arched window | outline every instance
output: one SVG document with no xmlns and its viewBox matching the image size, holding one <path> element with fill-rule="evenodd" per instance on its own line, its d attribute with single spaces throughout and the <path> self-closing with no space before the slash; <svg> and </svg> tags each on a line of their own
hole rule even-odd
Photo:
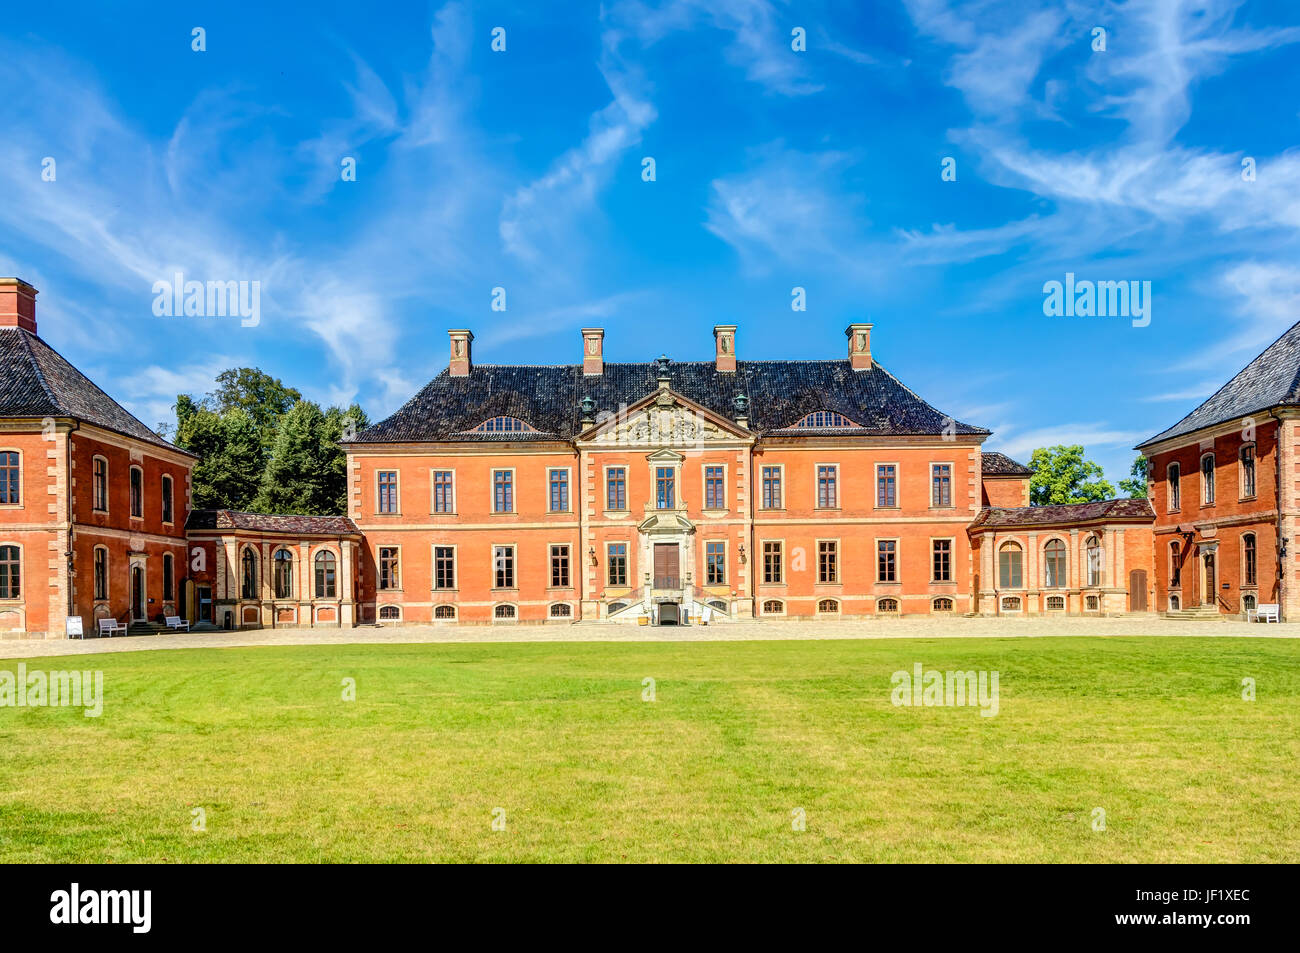
<svg viewBox="0 0 1300 953">
<path fill-rule="evenodd" d="M 1102 586 L 1103 574 L 1103 551 L 1098 537 L 1094 535 L 1087 539 L 1086 546 L 1087 586 L 1092 587 Z"/>
<path fill-rule="evenodd" d="M 860 426 L 840 413 L 829 411 L 818 411 L 808 414 L 793 425 L 799 428 L 854 428 Z"/>
<path fill-rule="evenodd" d="M 103 601 L 109 599 L 108 572 L 108 562 L 109 556 L 107 548 L 101 546 L 94 549 L 93 581 L 94 585 L 94 599 Z"/>
<path fill-rule="evenodd" d="M 173 495 L 173 481 L 171 475 L 164 475 L 161 477 L 162 511 L 162 522 L 171 524 L 174 520 Z"/>
<path fill-rule="evenodd" d="M 824 614 L 836 614 L 840 611 L 839 601 L 832 599 L 823 599 L 818 602 L 817 611 Z"/>
<path fill-rule="evenodd" d="M 1240 477 L 1240 497 L 1244 499 L 1256 497 L 1256 479 L 1255 444 L 1251 443 L 1241 447 L 1239 455 Z"/>
<path fill-rule="evenodd" d="M 954 609 L 954 599 L 944 597 L 935 599 L 932 606 L 934 612 L 952 612 Z"/>
<path fill-rule="evenodd" d="M 517 615 L 517 611 L 515 606 L 507 604 L 503 604 L 495 607 L 494 613 L 494 617 L 499 620 L 511 620 L 515 619 Z"/>
<path fill-rule="evenodd" d="M 241 558 L 241 599 L 258 599 L 257 557 L 251 547 L 246 547 Z"/>
<path fill-rule="evenodd" d="M 1243 559 L 1243 586 L 1255 586 L 1257 582 L 1257 565 L 1256 538 L 1254 534 L 1246 534 L 1242 536 Z"/>
<path fill-rule="evenodd" d="M 1065 598 L 1058 595 L 1056 596 L 1049 596 L 1046 601 L 1046 608 L 1050 611 L 1057 611 L 1065 609 Z"/>
<path fill-rule="evenodd" d="M 108 460 L 100 455 L 93 458 L 93 510 L 105 513 L 108 509 L 108 495 L 107 488 Z"/>
<path fill-rule="evenodd" d="M 1213 453 L 1207 453 L 1201 457 L 1200 465 L 1202 484 L 1202 502 L 1206 505 L 1212 505 L 1215 501 L 1215 458 Z"/>
<path fill-rule="evenodd" d="M 1178 611 L 1180 608 L 1180 597 L 1177 595 L 1169 595 L 1169 609 L 1172 611 Z"/>
<path fill-rule="evenodd" d="M 162 581 L 163 589 L 162 596 L 164 600 L 170 600 L 174 599 L 174 556 L 169 553 L 163 554 L 163 576 Z"/>
<path fill-rule="evenodd" d="M 535 429 L 518 418 L 507 416 L 496 416 L 485 421 L 474 428 L 473 432 L 487 433 L 492 432 L 531 432 Z"/>
<path fill-rule="evenodd" d="M 20 599 L 21 587 L 21 558 L 19 546 L 14 545 L 0 546 L 0 599 Z"/>
<path fill-rule="evenodd" d="M 763 603 L 763 613 L 766 615 L 779 615 L 784 613 L 784 604 L 779 600 L 768 600 Z"/>
<path fill-rule="evenodd" d="M 897 599 L 889 598 L 879 599 L 877 606 L 877 612 L 887 614 L 897 614 L 899 611 L 899 603 Z"/>
<path fill-rule="evenodd" d="M 623 602 L 612 602 L 607 609 L 607 614 L 612 615 L 623 610 L 627 607 L 627 604 Z"/>
<path fill-rule="evenodd" d="M 130 469 L 130 516 L 143 519 L 144 512 L 143 493 L 143 469 L 133 465 Z"/>
<path fill-rule="evenodd" d="M 276 550 L 273 560 L 273 580 L 275 599 L 288 599 L 293 597 L 294 588 L 293 583 L 293 555 L 286 549 Z"/>
<path fill-rule="evenodd" d="M 566 603 L 555 603 L 550 606 L 549 612 L 550 618 L 570 618 L 572 615 L 572 607 Z"/>
<path fill-rule="evenodd" d="M 1001 601 L 1001 609 L 1005 612 L 1019 612 L 1021 609 L 1021 601 L 1019 597 L 1004 597 Z"/>
<path fill-rule="evenodd" d="M 317 553 L 314 560 L 315 570 L 315 598 L 336 598 L 336 559 L 333 552 L 326 550 Z"/>
<path fill-rule="evenodd" d="M 1023 551 L 1020 545 L 1016 543 L 1010 542 L 1004 544 L 999 551 L 999 587 L 1005 589 L 1017 589 L 1023 587 Z"/>
<path fill-rule="evenodd" d="M 454 620 L 456 617 L 456 610 L 454 606 L 444 604 L 436 606 L 434 612 L 434 618 L 440 620 Z"/>
<path fill-rule="evenodd" d="M 401 615 L 401 611 L 398 606 L 390 605 L 386 605 L 379 608 L 378 616 L 380 620 L 387 621 L 395 621 L 400 620 Z"/>
<path fill-rule="evenodd" d="M 1253 613 L 1256 608 L 1256 601 L 1254 595 L 1250 594 L 1243 594 L 1242 599 L 1242 609 L 1243 613 Z"/>
<path fill-rule="evenodd" d="M 1061 588 L 1066 586 L 1066 545 L 1061 539 L 1053 539 L 1048 541 L 1044 548 L 1044 583 L 1047 588 Z"/>
<path fill-rule="evenodd" d="M 1167 468 L 1168 511 L 1178 511 L 1181 506 L 1181 489 L 1180 485 L 1181 469 L 1179 463 L 1170 463 Z"/>
</svg>

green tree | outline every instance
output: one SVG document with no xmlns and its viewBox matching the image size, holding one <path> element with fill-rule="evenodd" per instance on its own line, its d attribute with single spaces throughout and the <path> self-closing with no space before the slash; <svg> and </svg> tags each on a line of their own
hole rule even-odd
<svg viewBox="0 0 1300 953">
<path fill-rule="evenodd" d="M 289 411 L 303 397 L 297 389 L 285 386 L 282 381 L 256 368 L 230 368 L 218 374 L 215 380 L 216 388 L 211 396 L 214 410 L 220 414 L 236 408 L 244 410 L 252 419 L 261 432 L 268 447 L 273 440 L 277 423 L 280 417 Z"/>
<path fill-rule="evenodd" d="M 1034 471 L 1030 483 L 1030 505 L 1038 505 L 1089 502 L 1114 498 L 1114 488 L 1104 477 L 1104 471 L 1099 465 L 1085 457 L 1084 446 L 1058 446 L 1034 449 L 1028 466 Z"/>
<path fill-rule="evenodd" d="M 1128 494 L 1128 498 L 1139 499 L 1146 499 L 1148 495 L 1148 483 L 1149 461 L 1140 453 L 1135 459 L 1132 465 L 1129 477 L 1119 480 L 1119 488 Z"/>
<path fill-rule="evenodd" d="M 198 508 L 226 507 L 244 510 L 251 507 L 259 486 L 263 469 L 263 457 L 260 434 L 251 417 L 240 408 L 219 414 L 181 394 L 177 404 L 177 445 L 197 455 L 199 459 L 193 470 L 191 484 L 193 507 Z"/>
<path fill-rule="evenodd" d="M 346 453 L 339 444 L 369 426 L 369 418 L 355 401 L 346 411 L 331 406 L 325 413 L 325 439 L 331 448 L 327 487 L 326 491 L 334 502 L 333 514 L 344 515 L 348 512 L 347 495 Z"/>
<path fill-rule="evenodd" d="M 254 505 L 256 511 L 278 514 L 337 515 L 339 499 L 331 478 L 338 449 L 331 436 L 325 415 L 313 401 L 299 400 L 280 420 Z"/>
</svg>

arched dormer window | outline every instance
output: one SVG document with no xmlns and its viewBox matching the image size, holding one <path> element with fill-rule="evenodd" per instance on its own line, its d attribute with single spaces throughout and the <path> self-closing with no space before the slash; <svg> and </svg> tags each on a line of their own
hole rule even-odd
<svg viewBox="0 0 1300 953">
<path fill-rule="evenodd" d="M 509 416 L 496 416 L 485 421 L 473 429 L 473 432 L 483 433 L 504 432 L 534 432 L 534 428 L 518 418 Z"/>
<path fill-rule="evenodd" d="M 793 426 L 800 428 L 852 428 L 860 426 L 843 415 L 832 411 L 817 411 L 806 415 Z"/>
</svg>

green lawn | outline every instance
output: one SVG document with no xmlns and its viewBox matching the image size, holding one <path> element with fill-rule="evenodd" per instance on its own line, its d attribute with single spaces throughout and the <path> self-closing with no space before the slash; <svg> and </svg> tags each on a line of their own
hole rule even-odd
<svg viewBox="0 0 1300 953">
<path fill-rule="evenodd" d="M 0 709 L 0 860 L 76 862 L 255 861 L 1299 861 L 1300 857 L 1300 641 L 1226 638 L 1016 639 L 797 642 L 500 644 L 328 646 L 159 651 L 26 661 L 27 669 L 98 668 L 104 672 L 106 707 L 98 720 L 73 709 Z M 890 703 L 890 675 L 919 661 L 928 669 L 999 670 L 1000 712 L 989 719 L 976 708 L 897 708 Z M 341 701 L 343 678 L 356 679 L 357 701 Z M 1242 700 L 1242 678 L 1256 679 L 1257 701 Z M 656 702 L 641 700 L 645 677 L 656 679 Z M 206 811 L 206 832 L 191 830 L 194 808 Z M 1106 831 L 1091 829 L 1096 806 L 1106 811 Z M 806 831 L 791 829 L 796 807 L 806 813 Z M 506 830 L 490 827 L 497 807 L 505 809 Z"/>
</svg>

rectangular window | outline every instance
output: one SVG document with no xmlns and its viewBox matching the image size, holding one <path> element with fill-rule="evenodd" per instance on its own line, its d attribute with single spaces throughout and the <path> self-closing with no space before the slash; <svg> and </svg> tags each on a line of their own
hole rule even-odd
<svg viewBox="0 0 1300 953">
<path fill-rule="evenodd" d="M 400 588 L 399 568 L 399 551 L 397 547 L 379 547 L 378 551 L 379 573 L 379 589 L 384 590 L 394 590 Z"/>
<path fill-rule="evenodd" d="M 878 465 L 877 470 L 877 507 L 896 507 L 896 465 Z"/>
<path fill-rule="evenodd" d="M 455 556 L 454 547 L 446 546 L 435 546 L 434 551 L 434 589 L 449 590 L 456 588 Z"/>
<path fill-rule="evenodd" d="M 934 540 L 932 545 L 933 581 L 938 582 L 952 582 L 951 556 L 952 542 L 948 540 Z"/>
<path fill-rule="evenodd" d="M 705 508 L 721 510 L 726 508 L 724 481 L 724 468 L 719 466 L 707 466 L 705 470 Z"/>
<path fill-rule="evenodd" d="M 108 600 L 108 550 L 103 548 L 97 548 L 94 552 L 94 599 L 99 600 Z"/>
<path fill-rule="evenodd" d="M 108 463 L 103 457 L 95 457 L 93 463 L 93 507 L 95 511 L 106 512 L 108 508 L 107 479 Z"/>
<path fill-rule="evenodd" d="M 762 505 L 764 509 L 782 509 L 782 491 L 781 468 L 774 466 L 764 466 L 762 470 Z"/>
<path fill-rule="evenodd" d="M 170 554 L 165 554 L 163 558 L 163 600 L 170 600 L 174 598 L 174 557 Z"/>
<path fill-rule="evenodd" d="M 138 467 L 132 467 L 130 471 L 130 516 L 143 519 L 143 471 Z"/>
<path fill-rule="evenodd" d="M 493 475 L 493 511 L 499 513 L 509 513 L 514 511 L 513 500 L 513 473 L 509 470 L 494 470 Z"/>
<path fill-rule="evenodd" d="M 564 469 L 551 469 L 549 473 L 549 503 L 551 512 L 569 512 L 569 486 L 568 471 Z"/>
<path fill-rule="evenodd" d="M 837 467 L 832 465 L 820 465 L 817 469 L 817 508 L 838 508 L 837 483 Z"/>
<path fill-rule="evenodd" d="M 434 503 L 434 513 L 454 513 L 453 472 L 446 470 L 433 471 Z"/>
<path fill-rule="evenodd" d="M 505 546 L 495 546 L 493 551 L 495 588 L 501 589 L 514 588 L 515 584 L 515 548 L 512 544 Z"/>
<path fill-rule="evenodd" d="M 765 541 L 763 545 L 763 582 L 778 584 L 783 582 L 782 543 L 778 541 Z"/>
<path fill-rule="evenodd" d="M 608 585 L 621 587 L 627 585 L 628 576 L 627 557 L 627 543 L 612 543 L 607 545 L 607 575 Z"/>
<path fill-rule="evenodd" d="M 935 464 L 932 468 L 932 505 L 936 507 L 946 507 L 951 506 L 951 464 Z"/>
<path fill-rule="evenodd" d="M 1257 563 L 1255 539 L 1254 534 L 1245 534 L 1243 538 L 1244 570 L 1244 586 L 1253 586 L 1257 584 L 1256 578 L 1257 572 L 1256 567 Z"/>
<path fill-rule="evenodd" d="M 897 542 L 893 540 L 879 540 L 877 545 L 878 557 L 878 581 L 884 583 L 897 582 Z"/>
<path fill-rule="evenodd" d="M 624 468 L 618 467 L 607 470 L 607 510 L 614 511 L 627 511 L 626 484 L 626 473 Z"/>
<path fill-rule="evenodd" d="M 18 546 L 12 545 L 0 546 L 0 599 L 19 599 L 21 595 L 21 552 Z"/>
<path fill-rule="evenodd" d="M 398 514 L 398 487 L 396 471 L 379 471 L 377 475 L 378 483 L 378 512 L 382 514 Z"/>
<path fill-rule="evenodd" d="M 1168 510 L 1175 511 L 1180 509 L 1181 500 L 1180 481 L 1180 465 L 1172 462 L 1167 469 L 1168 497 Z"/>
<path fill-rule="evenodd" d="M 551 588 L 567 588 L 570 584 L 570 573 L 569 569 L 570 549 L 569 545 L 552 545 L 550 549 L 551 575 Z"/>
<path fill-rule="evenodd" d="M 19 453 L 12 451 L 0 453 L 0 503 L 17 505 L 20 501 L 19 495 L 20 479 Z"/>
<path fill-rule="evenodd" d="M 657 467 L 656 472 L 656 507 L 660 509 L 669 509 L 675 507 L 675 469 L 671 467 Z"/>
<path fill-rule="evenodd" d="M 838 545 L 836 541 L 823 540 L 818 542 L 818 583 L 838 583 Z"/>
<path fill-rule="evenodd" d="M 171 475 L 164 475 L 161 479 L 162 505 L 162 519 L 164 523 L 173 523 L 173 481 Z"/>
<path fill-rule="evenodd" d="M 726 581 L 726 572 L 725 543 L 721 542 L 706 542 L 706 585 L 724 585 Z"/>
<path fill-rule="evenodd" d="M 1256 479 L 1255 448 L 1252 444 L 1241 448 L 1240 454 L 1241 464 L 1241 498 L 1253 498 L 1256 494 Z"/>
</svg>

